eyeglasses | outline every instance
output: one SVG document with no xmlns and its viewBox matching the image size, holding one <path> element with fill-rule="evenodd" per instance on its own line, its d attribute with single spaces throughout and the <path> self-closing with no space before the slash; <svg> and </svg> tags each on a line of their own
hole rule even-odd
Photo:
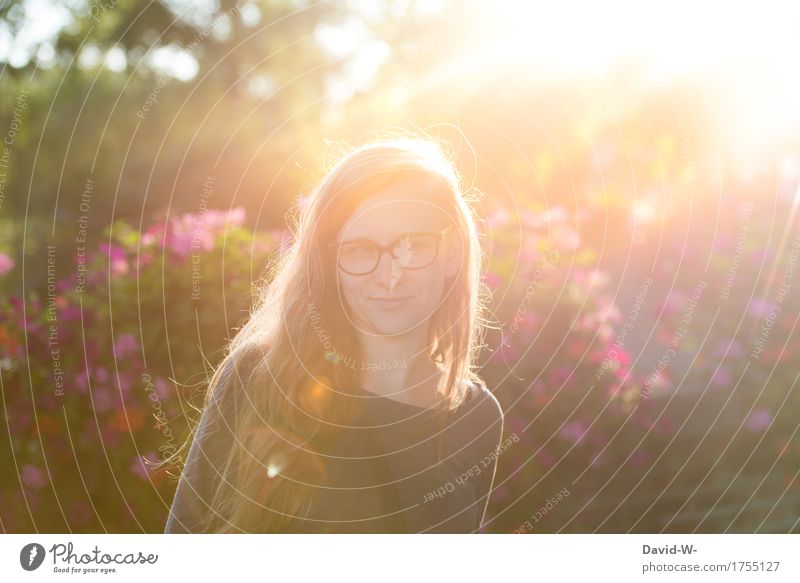
<svg viewBox="0 0 800 583">
<path fill-rule="evenodd" d="M 450 225 L 438 233 L 422 232 L 406 233 L 388 245 L 381 245 L 369 239 L 359 239 L 342 243 L 330 243 L 328 247 L 338 247 L 337 262 L 340 269 L 351 275 L 366 275 L 373 272 L 377 267 L 384 252 L 390 252 L 393 258 L 405 269 L 420 269 L 431 265 L 437 258 L 441 241 L 453 225 Z"/>
</svg>

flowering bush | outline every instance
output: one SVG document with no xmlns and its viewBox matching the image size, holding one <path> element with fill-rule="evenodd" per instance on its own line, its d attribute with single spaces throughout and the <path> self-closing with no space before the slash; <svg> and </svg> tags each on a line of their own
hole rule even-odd
<svg viewBox="0 0 800 583">
<path fill-rule="evenodd" d="M 598 251 L 587 247 L 578 234 L 590 228 L 591 212 L 573 218 L 563 208 L 493 209 L 483 226 L 488 260 L 484 283 L 493 290 L 492 314 L 500 325 L 490 331 L 480 372 L 506 411 L 506 436 L 516 436 L 514 444 L 501 453 L 490 509 L 488 531 L 511 532 L 557 492 L 565 492 L 564 504 L 582 504 L 549 516 L 532 530 L 559 529 L 631 528 L 644 514 L 620 514 L 633 490 L 641 485 L 659 492 L 686 464 L 692 435 L 709 428 L 696 420 L 720 414 L 736 432 L 729 444 L 762 444 L 789 488 L 800 454 L 788 413 L 799 406 L 791 365 L 800 350 L 797 340 L 778 333 L 794 330 L 795 300 L 774 290 L 761 299 L 729 293 L 745 320 L 726 320 L 730 307 L 718 314 L 704 302 L 724 292 L 730 261 L 714 261 L 707 272 L 692 258 L 681 265 L 680 279 L 673 284 L 668 259 L 680 256 L 676 245 L 654 274 L 640 273 L 623 306 L 612 274 L 598 267 Z M 119 221 L 106 230 L 107 240 L 87 256 L 74 255 L 74 276 L 54 283 L 52 294 L 0 300 L 0 370 L 10 448 L 3 448 L 3 466 L 9 469 L 0 494 L 0 512 L 5 531 L 162 532 L 175 484 L 152 464 L 172 452 L 185 435 L 186 420 L 201 402 L 206 374 L 232 330 L 247 315 L 254 283 L 273 254 L 281 252 L 286 232 L 249 232 L 241 209 L 159 219 L 141 231 Z M 765 255 L 756 247 L 745 249 L 739 277 L 746 276 Z M 677 378 L 675 364 L 681 357 L 692 358 L 686 378 Z M 771 259 L 788 269 L 792 247 Z M 10 259 L 0 254 L 0 272 L 9 273 L 16 269 Z M 710 462 L 700 456 L 694 465 L 703 474 Z M 640 526 L 653 531 L 660 523 L 652 519 Z M 728 247 L 737 235 L 721 233 Z M 585 489 L 585 496 L 568 496 L 570 490 Z M 633 339 L 647 335 L 646 350 Z M 757 333 L 768 321 L 771 334 Z M 676 360 L 663 362 L 672 349 Z M 682 397 L 688 384 L 696 390 Z"/>
<path fill-rule="evenodd" d="M 506 410 L 506 433 L 520 435 L 521 442 L 499 456 L 498 479 L 490 504 L 491 531 L 517 531 L 551 496 L 566 487 L 583 495 L 570 497 L 571 509 L 537 515 L 541 521 L 532 531 L 568 530 L 585 533 L 601 528 L 624 532 L 635 524 L 650 532 L 670 523 L 710 474 L 717 477 L 725 493 L 750 473 L 774 485 L 761 496 L 774 496 L 777 504 L 790 487 L 797 493 L 796 469 L 800 452 L 792 413 L 800 404 L 795 372 L 789 365 L 800 346 L 792 334 L 800 308 L 800 296 L 788 294 L 793 267 L 800 255 L 800 237 L 770 257 L 761 245 L 768 225 L 757 216 L 746 217 L 756 235 L 745 242 L 735 282 L 731 282 L 732 264 L 740 260 L 736 254 L 706 257 L 686 252 L 678 238 L 664 240 L 665 252 L 652 274 L 643 268 L 626 277 L 634 282 L 611 289 L 612 275 L 596 267 L 598 254 L 583 243 L 577 233 L 594 229 L 589 211 L 570 224 L 563 209 L 533 209 L 514 214 L 501 208 L 486 221 L 493 230 L 487 283 L 495 290 L 494 314 L 502 325 L 489 345 L 492 350 L 482 371 Z M 743 205 L 732 199 L 717 234 L 729 251 L 740 236 Z M 754 297 L 748 286 L 759 280 L 755 273 L 765 264 L 777 266 L 771 302 Z M 755 492 L 752 487 L 738 496 L 744 509 Z M 664 233 L 682 233 L 678 221 L 662 228 Z M 764 513 L 740 527 L 745 531 L 764 518 Z"/>
<path fill-rule="evenodd" d="M 6 417 L 12 439 L 11 449 L 3 449 L 3 465 L 20 478 L 25 496 L 20 495 L 20 485 L 6 479 L 0 493 L 2 520 L 7 531 L 162 531 L 174 484 L 163 472 L 154 472 L 152 463 L 173 452 L 185 436 L 186 419 L 201 402 L 207 365 L 215 362 L 231 327 L 245 314 L 250 304 L 251 276 L 255 279 L 277 245 L 279 233 L 253 235 L 243 227 L 244 213 L 237 209 L 229 212 L 209 211 L 203 215 L 187 214 L 153 224 L 141 233 L 121 222 L 106 230 L 108 240 L 84 258 L 76 254 L 74 277 L 57 282 L 53 298 L 6 299 L 0 313 L 0 345 Z"/>
</svg>

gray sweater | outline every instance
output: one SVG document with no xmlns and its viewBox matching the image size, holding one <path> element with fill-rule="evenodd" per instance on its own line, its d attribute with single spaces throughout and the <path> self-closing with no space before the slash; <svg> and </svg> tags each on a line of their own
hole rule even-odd
<svg viewBox="0 0 800 583">
<path fill-rule="evenodd" d="M 456 410 L 448 413 L 443 429 L 437 422 L 435 412 L 361 390 L 354 397 L 364 398 L 363 413 L 341 433 L 341 437 L 326 457 L 325 479 L 319 484 L 314 507 L 308 516 L 295 518 L 284 532 L 299 533 L 467 533 L 479 531 L 483 523 L 496 469 L 496 454 L 503 433 L 503 413 L 496 399 L 483 383 L 471 383 L 467 400 Z M 232 433 L 234 412 L 241 405 L 235 395 L 224 392 L 212 399 L 204 411 L 177 488 L 165 529 L 167 533 L 203 532 L 201 524 L 212 512 L 209 506 L 215 481 L 220 479 L 220 472 L 228 451 L 236 445 Z"/>
</svg>

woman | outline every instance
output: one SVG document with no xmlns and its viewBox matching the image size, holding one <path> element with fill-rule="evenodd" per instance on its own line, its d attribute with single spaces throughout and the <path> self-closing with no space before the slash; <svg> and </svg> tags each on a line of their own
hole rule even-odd
<svg viewBox="0 0 800 583">
<path fill-rule="evenodd" d="M 473 214 L 454 168 L 436 142 L 425 139 L 396 138 L 363 145 L 341 157 L 305 201 L 292 248 L 282 256 L 246 324 L 238 332 L 210 382 L 203 414 L 193 436 L 180 451 L 189 449 L 166 527 L 166 532 L 474 532 L 481 528 L 494 478 L 497 450 L 503 431 L 503 410 L 473 369 L 483 332 L 484 287 L 481 283 L 481 255 Z"/>
</svg>

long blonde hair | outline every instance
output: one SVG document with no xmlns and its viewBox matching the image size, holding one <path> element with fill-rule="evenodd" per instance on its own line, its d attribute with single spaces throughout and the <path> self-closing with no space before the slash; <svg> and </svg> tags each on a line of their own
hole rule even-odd
<svg viewBox="0 0 800 583">
<path fill-rule="evenodd" d="M 452 281 L 452 286 L 431 320 L 429 338 L 430 357 L 448 372 L 442 393 L 445 411 L 455 409 L 467 398 L 468 382 L 480 380 L 473 369 L 483 342 L 485 305 L 489 291 L 481 281 L 482 259 L 472 203 L 477 191 L 464 192 L 458 172 L 439 142 L 428 137 L 392 136 L 349 149 L 326 173 L 300 207 L 292 246 L 271 266 L 246 323 L 236 333 L 208 384 L 206 407 L 216 391 L 232 390 L 239 405 L 232 429 L 236 440 L 213 487 L 208 532 L 281 532 L 292 518 L 307 516 L 313 503 L 313 492 L 325 470 L 318 446 L 345 424 L 352 411 L 338 404 L 335 395 L 349 392 L 361 381 L 351 367 L 337 365 L 331 347 L 358 361 L 361 355 L 358 339 L 336 292 L 336 259 L 329 245 L 357 206 L 386 185 L 409 182 L 433 184 L 431 203 L 443 209 L 460 235 L 462 265 Z M 183 461 L 197 429 L 197 425 L 175 455 L 177 462 Z"/>
</svg>

